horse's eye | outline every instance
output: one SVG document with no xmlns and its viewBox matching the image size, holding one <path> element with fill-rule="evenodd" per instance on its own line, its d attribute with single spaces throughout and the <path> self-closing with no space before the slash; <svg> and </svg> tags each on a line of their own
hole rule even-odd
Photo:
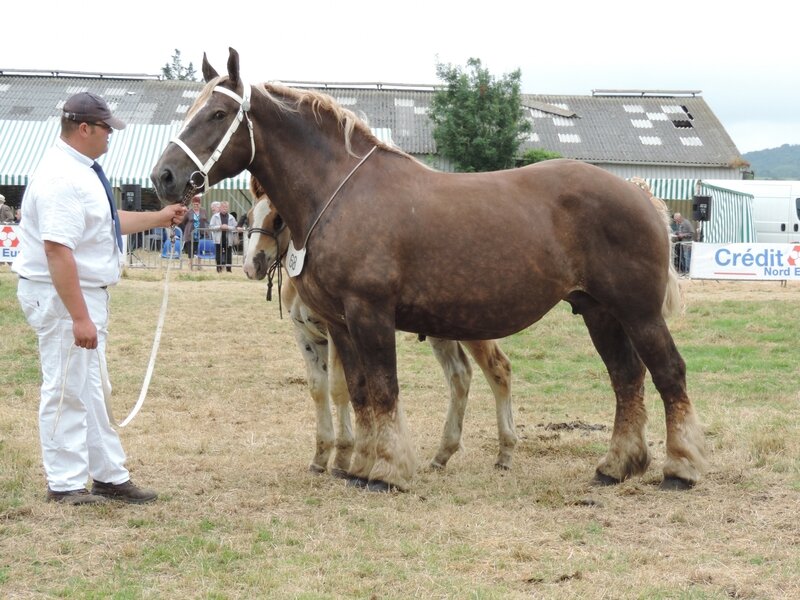
<svg viewBox="0 0 800 600">
<path fill-rule="evenodd" d="M 275 219 L 273 225 L 273 230 L 277 232 L 281 230 L 283 226 L 283 221 L 279 214 Z"/>
<path fill-rule="evenodd" d="M 218 110 L 214 113 L 213 118 L 215 120 L 223 120 L 225 117 L 225 112 L 221 110 Z"/>
</svg>

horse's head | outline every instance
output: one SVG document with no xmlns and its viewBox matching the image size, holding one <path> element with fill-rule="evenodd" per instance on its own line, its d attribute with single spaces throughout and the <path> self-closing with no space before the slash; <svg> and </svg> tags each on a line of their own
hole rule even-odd
<svg viewBox="0 0 800 600">
<path fill-rule="evenodd" d="M 248 213 L 248 222 L 250 227 L 248 233 L 249 240 L 243 264 L 244 271 L 249 279 L 263 279 L 267 276 L 272 265 L 279 261 L 286 252 L 289 244 L 291 233 L 275 207 L 270 201 L 257 179 L 251 176 L 251 192 L 255 200 L 255 204 Z"/>
<path fill-rule="evenodd" d="M 209 63 L 204 53 L 202 71 L 207 84 L 187 114 L 182 130 L 171 141 L 160 157 L 151 174 L 155 189 L 162 203 L 184 202 L 198 191 L 205 191 L 216 182 L 236 175 L 249 166 L 252 161 L 255 151 L 252 124 L 249 117 L 251 88 L 239 77 L 239 56 L 234 49 L 230 48 L 227 77 L 220 77 Z"/>
</svg>

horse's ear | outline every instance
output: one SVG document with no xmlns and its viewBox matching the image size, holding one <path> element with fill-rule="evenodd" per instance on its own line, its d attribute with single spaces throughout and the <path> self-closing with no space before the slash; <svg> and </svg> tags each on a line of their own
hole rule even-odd
<svg viewBox="0 0 800 600">
<path fill-rule="evenodd" d="M 239 83 L 239 56 L 237 51 L 231 47 L 229 47 L 229 57 L 227 65 L 228 71 L 229 79 L 231 83 L 234 87 Z"/>
<path fill-rule="evenodd" d="M 208 61 L 205 51 L 203 55 L 202 67 L 202 71 L 205 82 L 207 83 L 218 76 L 218 74 Z"/>
</svg>

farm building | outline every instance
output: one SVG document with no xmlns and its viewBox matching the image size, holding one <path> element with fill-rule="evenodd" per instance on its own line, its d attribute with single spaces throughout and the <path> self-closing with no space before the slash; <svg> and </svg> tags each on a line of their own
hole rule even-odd
<svg viewBox="0 0 800 600">
<path fill-rule="evenodd" d="M 556 152 L 565 157 L 592 163 L 625 178 L 741 179 L 747 166 L 728 134 L 698 91 L 657 91 L 595 90 L 588 96 L 522 94 L 523 111 L 533 126 L 520 151 L 536 148 Z M 162 80 L 155 76 L 110 74 L 21 72 L 0 70 L 0 189 L 11 206 L 18 206 L 28 180 L 43 153 L 58 135 L 60 109 L 67 97 L 79 91 L 91 91 L 105 97 L 115 114 L 129 124 L 125 130 L 113 134 L 109 152 L 101 161 L 118 195 L 122 186 L 141 186 L 142 207 L 157 206 L 148 176 L 163 148 L 179 130 L 184 117 L 203 86 L 201 82 Z M 298 83 L 288 85 L 323 91 L 365 120 L 379 139 L 391 143 L 436 168 L 449 171 L 448 161 L 437 154 L 428 110 L 435 88 L 394 84 Z M 235 210 L 249 207 L 248 174 L 244 173 L 235 178 L 221 182 L 206 196 L 215 199 L 227 199 Z"/>
</svg>

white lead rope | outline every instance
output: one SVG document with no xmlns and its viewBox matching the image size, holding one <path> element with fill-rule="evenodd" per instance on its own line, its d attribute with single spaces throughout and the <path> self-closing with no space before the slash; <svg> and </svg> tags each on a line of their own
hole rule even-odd
<svg viewBox="0 0 800 600">
<path fill-rule="evenodd" d="M 128 416 L 121 422 L 115 423 L 121 428 L 129 424 L 140 410 L 146 397 L 153 371 L 163 329 L 168 301 L 168 295 L 169 275 L 171 263 L 167 263 L 162 303 L 148 366 L 138 400 Z M 116 422 L 112 412 L 111 397 L 112 389 L 104 356 L 95 349 L 97 353 L 104 396 L 104 400 L 108 418 L 110 422 Z M 51 436 L 51 440 L 55 435 L 61 415 L 70 358 L 75 345 L 73 344 L 68 352 L 62 378 L 61 393 Z"/>
</svg>

